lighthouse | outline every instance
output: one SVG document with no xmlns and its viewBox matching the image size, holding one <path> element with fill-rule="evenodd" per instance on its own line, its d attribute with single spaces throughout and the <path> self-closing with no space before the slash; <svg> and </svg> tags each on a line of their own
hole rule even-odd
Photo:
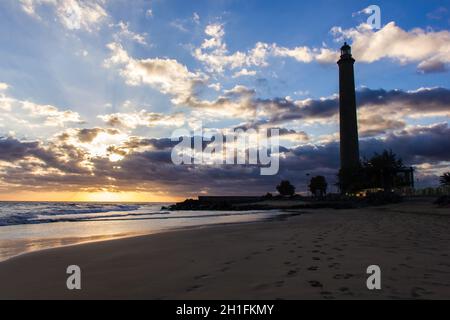
<svg viewBox="0 0 450 320">
<path fill-rule="evenodd" d="M 341 53 L 340 60 L 337 62 L 339 67 L 339 98 L 340 104 L 339 108 L 340 118 L 340 160 L 341 170 L 347 171 L 359 167 L 359 148 L 358 133 L 357 116 L 355 91 L 354 68 L 355 59 L 353 59 L 350 46 L 346 43 L 341 48 Z"/>
</svg>

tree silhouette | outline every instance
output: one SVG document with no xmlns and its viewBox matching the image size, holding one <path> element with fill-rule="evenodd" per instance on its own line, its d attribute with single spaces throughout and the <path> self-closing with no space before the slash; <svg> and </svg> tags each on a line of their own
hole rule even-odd
<svg viewBox="0 0 450 320">
<path fill-rule="evenodd" d="M 403 164 L 402 160 L 398 158 L 391 150 L 384 150 L 382 154 L 375 153 L 372 158 L 363 162 L 364 177 L 366 180 L 366 188 L 382 188 L 386 190 L 391 190 L 393 186 L 401 184 L 401 181 L 396 181 L 398 180 L 397 175 L 398 170 L 403 169 Z"/>
<path fill-rule="evenodd" d="M 289 181 L 285 180 L 284 180 L 276 187 L 277 191 L 283 196 L 293 196 L 295 193 L 295 188 Z"/>
<path fill-rule="evenodd" d="M 440 184 L 443 186 L 450 186 L 450 172 L 447 172 L 443 174 L 440 178 Z"/>
<path fill-rule="evenodd" d="M 364 189 L 375 188 L 382 188 L 386 191 L 390 191 L 395 186 L 401 186 L 407 184 L 397 174 L 400 170 L 404 168 L 402 160 L 395 155 L 391 150 L 384 150 L 381 154 L 375 153 L 372 158 L 363 160 L 359 166 L 353 168 L 341 169 L 338 176 L 339 180 L 339 186 L 342 192 L 356 192 Z"/>
<path fill-rule="evenodd" d="M 323 197 L 326 193 L 327 187 L 328 185 L 326 181 L 325 177 L 321 176 L 316 176 L 311 179 L 309 186 L 309 188 L 312 194 L 314 194 L 316 196 Z"/>
</svg>

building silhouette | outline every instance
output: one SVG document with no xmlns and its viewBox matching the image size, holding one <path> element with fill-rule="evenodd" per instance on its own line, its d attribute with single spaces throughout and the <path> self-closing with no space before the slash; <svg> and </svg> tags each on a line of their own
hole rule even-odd
<svg viewBox="0 0 450 320">
<path fill-rule="evenodd" d="M 358 167 L 360 162 L 359 153 L 358 128 L 357 120 L 356 99 L 355 91 L 354 68 L 355 59 L 353 59 L 351 52 L 351 47 L 346 43 L 341 48 L 341 53 L 340 60 L 337 62 L 339 66 L 339 87 L 340 105 L 339 109 L 340 113 L 340 163 L 342 171 Z"/>
</svg>

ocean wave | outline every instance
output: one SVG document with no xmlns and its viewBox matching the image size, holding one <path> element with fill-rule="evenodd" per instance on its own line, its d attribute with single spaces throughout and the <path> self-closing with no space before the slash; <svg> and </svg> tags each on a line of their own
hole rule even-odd
<svg viewBox="0 0 450 320">
<path fill-rule="evenodd" d="M 46 218 L 49 217 L 64 216 L 69 215 L 100 214 L 110 212 L 122 212 L 135 211 L 141 208 L 141 205 L 119 204 L 80 204 L 76 203 L 52 204 L 37 203 L 25 204 L 7 204 L 9 203 L 0 205 L 0 226 L 47 223 L 61 221 L 65 219 L 51 218 Z"/>
</svg>

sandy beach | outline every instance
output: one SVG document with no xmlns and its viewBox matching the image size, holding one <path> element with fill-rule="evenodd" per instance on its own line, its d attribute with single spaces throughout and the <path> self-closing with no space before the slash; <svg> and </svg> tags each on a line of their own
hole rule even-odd
<svg viewBox="0 0 450 320">
<path fill-rule="evenodd" d="M 431 200 L 413 200 L 399 204 L 373 208 L 346 210 L 302 210 L 300 215 L 281 220 L 206 227 L 53 249 L 31 253 L 0 263 L 0 299 L 229 299 L 450 299 L 450 210 L 433 207 Z M 66 287 L 66 268 L 70 265 L 79 265 L 82 271 L 82 290 L 69 291 Z M 372 264 L 381 267 L 382 290 L 369 291 L 366 286 L 366 268 Z"/>
</svg>

